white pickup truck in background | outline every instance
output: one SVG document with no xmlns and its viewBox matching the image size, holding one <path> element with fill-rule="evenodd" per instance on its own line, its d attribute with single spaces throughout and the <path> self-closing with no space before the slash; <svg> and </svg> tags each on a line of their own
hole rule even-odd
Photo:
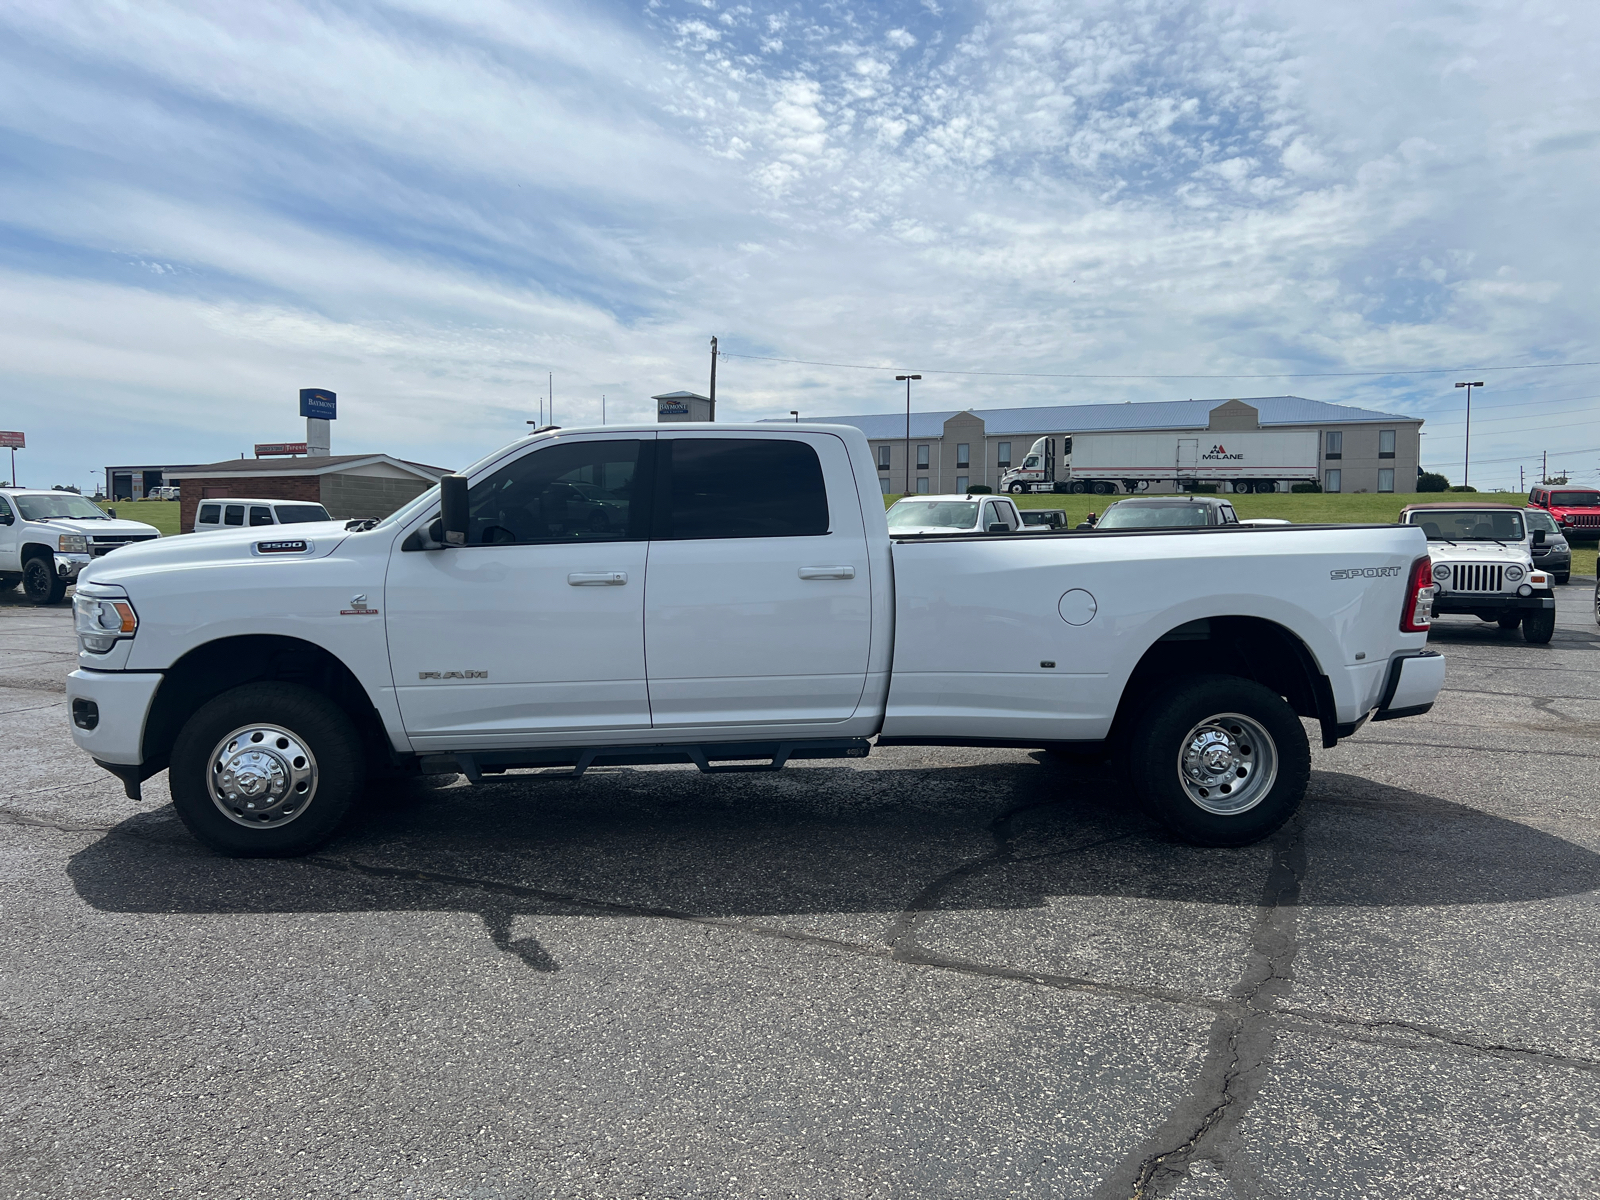
<svg viewBox="0 0 1600 1200">
<path fill-rule="evenodd" d="M 69 491 L 6 488 L 0 491 L 0 587 L 8 590 L 21 583 L 29 600 L 36 605 L 58 604 L 81 571 L 97 558 L 132 543 L 159 538 L 158 529 L 142 522 L 114 518 L 82 495 Z"/>
<path fill-rule="evenodd" d="M 196 837 L 226 854 L 303 853 L 332 835 L 363 788 L 392 786 L 403 773 L 463 773 L 471 780 L 517 770 L 689 761 L 706 770 L 868 754 L 873 743 L 1097 749 L 1122 759 L 1133 794 L 1183 838 L 1204 845 L 1245 845 L 1270 834 L 1298 808 L 1310 770 L 1302 716 L 1319 721 L 1325 746 L 1375 720 L 1426 712 L 1443 683 L 1443 659 L 1425 649 L 1433 588 L 1423 530 L 1399 525 L 890 536 L 867 440 L 853 427 L 688 424 L 544 431 L 499 450 L 368 529 L 333 522 L 165 539 L 96 562 L 81 579 L 75 603 L 81 655 L 67 686 L 75 741 L 137 794 L 140 781 L 165 768 L 176 810 Z"/>
</svg>

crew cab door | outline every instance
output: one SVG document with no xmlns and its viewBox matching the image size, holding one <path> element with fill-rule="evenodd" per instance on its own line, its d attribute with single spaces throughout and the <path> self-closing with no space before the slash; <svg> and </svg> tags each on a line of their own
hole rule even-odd
<svg viewBox="0 0 1600 1200">
<path fill-rule="evenodd" d="M 825 433 L 772 437 L 689 431 L 659 434 L 655 509 L 644 617 L 651 708 L 656 729 L 821 724 L 847 720 L 857 708 L 864 688 L 871 637 L 871 591 L 865 527 L 844 441 Z"/>
<path fill-rule="evenodd" d="M 648 524 L 647 501 L 651 439 L 634 434 L 624 439 L 585 434 L 542 443 L 474 480 L 469 488 L 469 544 L 430 550 L 394 548 L 382 604 L 398 701 L 408 735 L 419 750 L 567 742 L 578 732 L 649 728 L 650 721 L 644 669 L 643 613 Z"/>
<path fill-rule="evenodd" d="M 19 531 L 17 514 L 8 499 L 0 498 L 0 570 L 15 571 L 20 569 Z"/>
</svg>

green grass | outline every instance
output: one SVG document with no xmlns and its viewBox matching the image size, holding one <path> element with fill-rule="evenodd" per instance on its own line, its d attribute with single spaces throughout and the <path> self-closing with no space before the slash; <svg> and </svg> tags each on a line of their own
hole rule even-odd
<svg viewBox="0 0 1600 1200">
<path fill-rule="evenodd" d="M 144 500 L 140 501 L 103 502 L 99 505 L 105 509 L 115 508 L 119 518 L 143 522 L 157 528 L 164 537 L 179 534 L 180 503 L 176 501 Z"/>
<path fill-rule="evenodd" d="M 1456 500 L 1520 505 L 1525 498 L 1519 493 L 1441 494 L 1274 493 L 1227 496 L 1241 518 L 1280 518 L 1296 523 L 1386 523 L 1395 521 L 1405 505 Z M 1020 509 L 1064 509 L 1069 529 L 1084 520 L 1090 510 L 1099 513 L 1120 497 L 1061 494 L 1012 496 Z M 1597 546 L 1592 544 L 1573 544 L 1572 574 L 1593 576 L 1596 572 Z M 902 497 L 893 495 L 884 497 L 887 506 Z"/>
</svg>

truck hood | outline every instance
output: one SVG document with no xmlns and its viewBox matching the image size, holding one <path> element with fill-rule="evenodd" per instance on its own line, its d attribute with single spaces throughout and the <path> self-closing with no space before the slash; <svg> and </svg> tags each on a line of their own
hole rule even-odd
<svg viewBox="0 0 1600 1200">
<path fill-rule="evenodd" d="M 1526 566 L 1531 564 L 1531 553 L 1525 543 L 1515 542 L 1502 546 L 1496 543 L 1468 542 L 1451 543 L 1430 541 L 1427 546 L 1431 560 L 1503 562 L 1516 562 Z"/>
<path fill-rule="evenodd" d="M 124 577 L 167 568 L 180 568 L 227 561 L 321 558 L 327 556 L 349 535 L 344 520 L 287 525 L 276 525 L 209 533 L 202 536 L 180 535 L 127 545 L 91 564 L 79 577 L 80 583 L 120 583 Z"/>
<path fill-rule="evenodd" d="M 159 530 L 149 524 L 123 519 L 114 518 L 105 520 L 93 519 L 52 518 L 30 523 L 58 529 L 63 532 L 80 533 L 90 537 L 103 536 L 134 536 L 159 537 Z"/>
</svg>

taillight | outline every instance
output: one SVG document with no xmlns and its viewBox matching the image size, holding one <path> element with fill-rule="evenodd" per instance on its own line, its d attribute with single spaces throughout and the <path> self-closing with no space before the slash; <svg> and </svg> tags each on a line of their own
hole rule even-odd
<svg viewBox="0 0 1600 1200">
<path fill-rule="evenodd" d="M 1425 556 L 1415 560 L 1411 569 L 1405 600 L 1400 619 L 1399 628 L 1403 633 L 1429 632 L 1431 624 L 1431 605 L 1436 592 L 1432 579 L 1431 560 Z"/>
</svg>

